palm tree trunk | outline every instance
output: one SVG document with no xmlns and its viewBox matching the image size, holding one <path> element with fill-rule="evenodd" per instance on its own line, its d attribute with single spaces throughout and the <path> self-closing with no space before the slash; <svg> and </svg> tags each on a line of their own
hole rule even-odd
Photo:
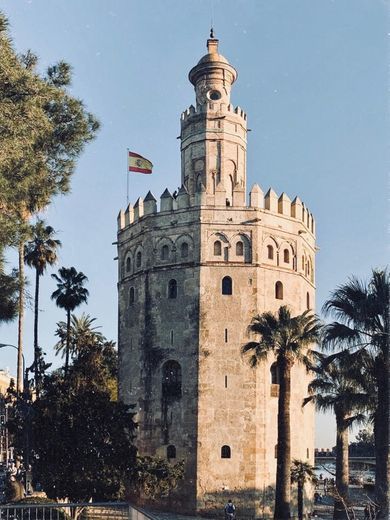
<svg viewBox="0 0 390 520">
<path fill-rule="evenodd" d="M 35 387 L 36 397 L 39 398 L 39 380 L 38 382 L 39 375 L 38 362 L 39 358 L 38 345 L 38 323 L 39 301 L 39 272 L 36 268 L 35 292 L 34 311 L 34 367 L 35 383 Z"/>
<path fill-rule="evenodd" d="M 66 345 L 66 349 L 65 368 L 65 377 L 67 376 L 69 364 L 69 355 L 70 335 L 70 325 L 71 311 L 67 309 L 67 328 Z"/>
<path fill-rule="evenodd" d="M 347 415 L 343 410 L 335 409 L 337 434 L 336 435 L 336 489 L 339 496 L 338 500 L 336 496 L 334 507 L 334 519 L 348 519 L 347 513 L 345 510 L 345 505 L 348 501 L 349 469 L 349 441 Z"/>
<path fill-rule="evenodd" d="M 274 519 L 277 520 L 283 520 L 290 519 L 291 479 L 291 443 L 290 420 L 291 377 L 291 369 L 292 365 L 291 361 L 282 356 L 278 360 L 278 365 L 280 376 L 280 381 L 278 405 L 278 433 L 276 485 Z"/>
<path fill-rule="evenodd" d="M 303 483 L 298 481 L 297 495 L 298 501 L 298 518 L 299 520 L 303 520 Z"/>
<path fill-rule="evenodd" d="M 24 270 L 24 243 L 21 239 L 18 246 L 19 262 L 19 292 L 18 315 L 18 345 L 17 368 L 17 383 L 16 387 L 19 394 L 23 391 L 23 381 L 24 377 L 23 370 L 23 336 L 24 314 L 25 297 L 24 296 L 25 283 Z"/>
<path fill-rule="evenodd" d="M 383 364 L 380 368 L 380 372 L 378 375 L 378 402 L 375 417 L 374 434 L 375 432 L 375 453 L 376 457 L 375 484 L 376 500 L 380 509 L 378 519 L 389 519 L 389 488 L 390 472 L 389 449 L 390 436 L 389 429 L 389 406 L 390 408 L 389 389 L 390 367 L 388 345 L 384 350 L 384 360 Z"/>
</svg>

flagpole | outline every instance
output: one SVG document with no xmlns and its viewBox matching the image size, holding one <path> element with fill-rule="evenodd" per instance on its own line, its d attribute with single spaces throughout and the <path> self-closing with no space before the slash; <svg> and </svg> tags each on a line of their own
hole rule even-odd
<svg viewBox="0 0 390 520">
<path fill-rule="evenodd" d="M 127 198 L 126 209 L 129 204 L 129 169 L 128 171 L 129 165 L 128 167 L 129 161 L 129 150 L 127 147 L 126 167 L 126 172 L 127 178 L 126 176 L 127 182 L 127 187 L 126 191 L 127 195 Z"/>
</svg>

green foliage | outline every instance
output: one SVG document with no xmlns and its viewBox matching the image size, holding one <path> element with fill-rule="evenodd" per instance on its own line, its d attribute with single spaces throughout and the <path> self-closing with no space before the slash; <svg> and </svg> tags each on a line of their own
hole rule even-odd
<svg viewBox="0 0 390 520">
<path fill-rule="evenodd" d="M 142 495 L 151 500 L 156 500 L 168 496 L 169 492 L 177 487 L 178 483 L 184 477 L 184 461 L 180 461 L 173 465 L 166 460 L 155 457 L 143 456 L 145 457 L 138 457 L 135 469 L 132 473 L 130 482 L 133 489 L 138 495 Z"/>
<path fill-rule="evenodd" d="M 250 354 L 249 361 L 251 366 L 255 367 L 260 361 L 265 360 L 271 350 L 277 356 L 278 360 L 283 358 L 293 361 L 294 359 L 305 362 L 308 361 L 307 354 L 303 352 L 303 349 L 313 343 L 319 338 L 320 328 L 320 324 L 316 316 L 312 315 L 307 311 L 293 318 L 287 306 L 281 306 L 276 316 L 270 312 L 264 312 L 263 314 L 255 316 L 247 329 L 259 337 L 258 341 L 253 341 L 249 342 L 242 347 L 242 354 Z"/>
<path fill-rule="evenodd" d="M 47 205 L 56 194 L 68 192 L 71 175 L 76 165 L 76 160 L 87 142 L 94 138 L 99 125 L 94 116 L 86 111 L 83 102 L 71 96 L 67 89 L 71 82 L 70 66 L 62 62 L 48 69 L 47 74 L 42 77 L 36 71 L 37 57 L 29 51 L 24 55 L 17 55 L 8 32 L 8 22 L 5 16 L 0 12 L 0 210 L 0 248 L 9 245 L 14 245 L 26 231 L 26 224 L 31 214 Z"/>
<path fill-rule="evenodd" d="M 62 267 L 58 271 L 59 275 L 54 274 L 50 275 L 57 281 L 57 289 L 52 293 L 51 298 L 56 301 L 57 306 L 66 310 L 67 311 L 72 311 L 82 303 L 87 301 L 89 294 L 88 290 L 84 287 L 84 283 L 89 279 L 80 271 L 78 273 L 74 267 L 67 268 Z"/>
<path fill-rule="evenodd" d="M 7 322 L 12 320 L 17 316 L 18 302 L 18 273 L 16 270 L 12 270 L 10 274 L 6 273 L 4 269 L 4 263 L 2 255 L 0 254 L 0 323 L 3 321 Z"/>
<path fill-rule="evenodd" d="M 310 482 L 315 483 L 317 480 L 315 473 L 315 467 L 307 462 L 293 458 L 291 468 L 291 479 L 292 483 L 297 483 L 303 486 L 306 482 Z"/>
<path fill-rule="evenodd" d="M 89 314 L 81 313 L 83 314 L 79 317 L 73 314 L 71 316 L 69 334 L 69 351 L 72 356 L 77 355 L 86 345 L 90 346 L 101 343 L 103 336 L 97 329 L 100 327 L 94 327 L 93 324 L 96 320 L 95 318 L 91 318 Z M 62 321 L 57 323 L 57 329 L 55 333 L 59 340 L 55 346 L 56 354 L 61 353 L 63 358 L 65 351 L 67 335 L 67 324 Z"/>
<path fill-rule="evenodd" d="M 42 276 L 48 265 L 53 265 L 57 260 L 57 249 L 61 246 L 61 242 L 54 238 L 55 231 L 51 226 L 47 226 L 43 220 L 38 219 L 35 225 L 31 226 L 31 240 L 28 241 L 24 248 L 24 259 L 26 264 L 36 270 L 39 276 Z"/>
</svg>

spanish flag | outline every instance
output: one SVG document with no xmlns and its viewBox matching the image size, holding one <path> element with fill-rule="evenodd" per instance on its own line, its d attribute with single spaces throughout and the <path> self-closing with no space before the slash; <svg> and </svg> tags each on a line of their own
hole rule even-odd
<svg viewBox="0 0 390 520">
<path fill-rule="evenodd" d="M 128 151 L 128 171 L 139 173 L 148 174 L 152 173 L 153 164 L 149 160 L 134 152 Z"/>
</svg>

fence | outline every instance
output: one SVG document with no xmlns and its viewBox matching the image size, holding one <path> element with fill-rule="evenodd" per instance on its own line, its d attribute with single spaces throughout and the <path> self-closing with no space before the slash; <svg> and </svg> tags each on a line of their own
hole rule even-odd
<svg viewBox="0 0 390 520">
<path fill-rule="evenodd" d="M 140 509 L 125 503 L 114 502 L 110 503 L 55 503 L 51 504 L 43 503 L 32 503 L 0 505 L 0 520 L 100 520 L 159 520 L 155 516 Z"/>
</svg>

